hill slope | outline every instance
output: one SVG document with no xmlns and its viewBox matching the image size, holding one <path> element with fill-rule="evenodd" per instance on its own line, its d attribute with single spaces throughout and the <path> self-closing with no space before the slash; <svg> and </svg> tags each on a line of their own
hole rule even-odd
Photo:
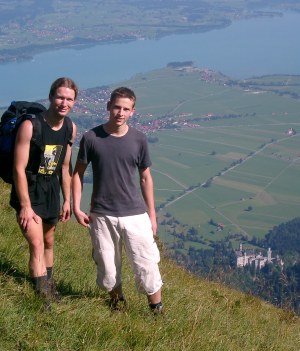
<svg viewBox="0 0 300 351">
<path fill-rule="evenodd" d="M 90 242 L 88 234 L 73 221 L 65 225 L 58 225 L 56 237 L 56 268 L 55 275 L 63 298 L 60 304 L 54 305 L 51 312 L 45 312 L 41 302 L 35 298 L 29 282 L 27 263 L 28 256 L 27 245 L 16 224 L 14 213 L 8 205 L 9 188 L 0 181 L 0 190 L 2 194 L 0 201 L 1 216 L 0 221 L 1 271 L 0 276 L 0 331 L 1 335 L 0 349 L 4 351 L 19 350 L 157 350 L 271 350 L 298 351 L 300 343 L 300 320 L 292 312 L 280 310 L 258 299 L 196 277 L 179 267 L 162 255 L 161 269 L 164 281 L 164 301 L 166 308 L 166 314 L 155 319 L 148 310 L 145 297 L 139 295 L 135 290 L 132 276 L 125 259 L 124 272 L 124 288 L 129 304 L 128 312 L 111 314 L 108 308 L 106 294 L 98 290 L 95 284 L 95 268 L 90 255 Z"/>
</svg>

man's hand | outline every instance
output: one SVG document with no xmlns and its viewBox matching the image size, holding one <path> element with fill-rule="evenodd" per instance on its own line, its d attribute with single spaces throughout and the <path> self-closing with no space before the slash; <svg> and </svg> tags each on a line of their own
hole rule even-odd
<svg viewBox="0 0 300 351">
<path fill-rule="evenodd" d="M 71 213 L 71 209 L 70 202 L 68 201 L 64 201 L 62 208 L 62 212 L 60 216 L 60 221 L 63 222 L 68 222 L 66 221 L 70 220 L 72 212 Z"/>
<path fill-rule="evenodd" d="M 85 227 L 89 227 L 90 219 L 88 215 L 82 211 L 81 210 L 77 211 L 74 210 L 74 214 L 79 224 L 80 224 Z"/>
<path fill-rule="evenodd" d="M 31 220 L 34 220 L 37 224 L 40 223 L 40 217 L 35 213 L 31 207 L 22 207 L 19 214 L 18 218 L 18 222 L 22 230 L 26 233 L 27 233 Z"/>
<path fill-rule="evenodd" d="M 153 235 L 155 238 L 157 231 L 157 224 L 156 215 L 155 213 L 152 215 L 149 214 L 149 216 L 151 223 L 152 227 Z"/>
</svg>

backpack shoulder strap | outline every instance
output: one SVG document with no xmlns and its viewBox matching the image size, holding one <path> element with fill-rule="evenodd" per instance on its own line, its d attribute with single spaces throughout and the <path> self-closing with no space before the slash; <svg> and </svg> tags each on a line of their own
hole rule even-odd
<svg viewBox="0 0 300 351">
<path fill-rule="evenodd" d="M 68 145 L 72 146 L 73 144 L 73 140 L 72 142 L 73 136 L 73 124 L 71 119 L 67 116 L 65 118 L 67 125 L 68 144 Z"/>
<path fill-rule="evenodd" d="M 45 148 L 45 146 L 42 140 L 42 127 L 41 120 L 42 116 L 38 114 L 36 115 L 26 115 L 29 117 L 26 119 L 30 119 L 33 125 L 33 130 L 32 139 L 31 139 L 33 143 L 37 145 L 43 152 Z"/>
<path fill-rule="evenodd" d="M 26 173 L 28 181 L 32 182 L 36 182 L 36 177 L 40 165 L 43 160 L 43 158 L 45 147 L 43 140 L 42 124 L 41 120 L 43 117 L 39 114 L 27 114 L 23 116 L 23 120 L 30 120 L 33 126 L 33 130 L 31 139 L 30 143 L 29 156 L 28 163 L 26 169 Z"/>
</svg>

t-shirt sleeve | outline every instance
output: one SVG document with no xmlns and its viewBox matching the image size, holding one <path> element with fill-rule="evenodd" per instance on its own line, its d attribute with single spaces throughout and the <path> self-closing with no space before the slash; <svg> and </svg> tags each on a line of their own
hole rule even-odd
<svg viewBox="0 0 300 351">
<path fill-rule="evenodd" d="M 90 161 L 88 155 L 89 146 L 87 145 L 89 144 L 87 139 L 86 136 L 88 135 L 84 134 L 83 135 L 80 141 L 79 149 L 77 157 L 77 161 L 84 164 L 88 164 Z"/>
<path fill-rule="evenodd" d="M 143 136 L 141 144 L 141 148 L 139 161 L 138 166 L 139 169 L 144 169 L 150 167 L 152 164 L 149 151 L 148 144 L 147 140 L 145 136 Z"/>
</svg>

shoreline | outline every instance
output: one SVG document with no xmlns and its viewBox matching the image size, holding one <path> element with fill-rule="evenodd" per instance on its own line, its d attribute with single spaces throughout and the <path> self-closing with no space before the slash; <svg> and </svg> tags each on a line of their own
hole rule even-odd
<svg viewBox="0 0 300 351">
<path fill-rule="evenodd" d="M 24 57 L 28 53 L 22 52 L 24 61 L 21 63 L 21 51 L 18 63 L 0 65 L 2 79 L 7 82 L 6 88 L 1 95 L 1 106 L 6 106 L 12 98 L 30 100 L 47 96 L 47 84 L 57 76 L 69 75 L 76 80 L 82 89 L 103 85 L 109 85 L 131 79 L 136 75 L 165 67 L 169 63 L 175 61 L 182 62 L 193 61 L 196 67 L 207 68 L 220 72 L 233 79 L 243 79 L 273 74 L 290 75 L 299 74 L 298 58 L 300 53 L 295 34 L 295 28 L 299 28 L 299 15 L 291 14 L 275 19 L 267 18 L 233 22 L 232 25 L 222 30 L 214 30 L 206 33 L 175 35 L 168 35 L 159 40 L 128 37 L 125 44 L 117 44 L 116 37 L 114 43 L 109 39 L 110 44 L 97 45 L 96 41 L 76 40 L 69 44 L 69 49 L 64 49 L 61 43 L 42 48 L 50 51 L 35 56 L 34 60 L 25 62 L 29 55 Z M 11 78 L 16 76 L 22 79 L 18 84 Z M 32 50 L 42 50 L 36 47 L 31 49 L 31 56 L 35 53 Z M 275 33 L 282 33 L 277 40 Z M 123 38 L 118 37 L 119 42 L 125 42 Z M 249 43 L 245 39 L 245 35 L 250 38 Z M 122 67 L 114 63 L 122 62 Z M 288 49 L 280 51 L 280 47 Z"/>
<path fill-rule="evenodd" d="M 0 65 L 3 65 L 13 63 L 24 62 L 33 60 L 36 55 L 57 50 L 64 49 L 69 50 L 67 49 L 83 50 L 87 48 L 100 45 L 119 44 L 124 44 L 139 40 L 159 40 L 165 37 L 175 35 L 183 35 L 197 33 L 204 33 L 212 31 L 225 29 L 234 23 L 234 21 L 230 19 L 222 19 L 219 23 L 211 25 L 206 24 L 202 25 L 182 27 L 176 29 L 170 32 L 159 32 L 153 37 L 148 36 L 145 34 L 144 36 L 131 34 L 132 35 L 119 35 L 113 36 L 109 39 L 98 39 L 100 40 L 75 37 L 71 41 L 58 44 L 59 43 L 45 44 L 43 45 L 33 44 L 29 46 L 10 49 L 0 49 Z M 284 16 L 282 12 L 269 12 L 267 13 L 263 12 L 261 13 L 256 13 L 251 16 L 248 16 L 237 19 L 236 21 L 267 17 L 271 18 Z"/>
</svg>

